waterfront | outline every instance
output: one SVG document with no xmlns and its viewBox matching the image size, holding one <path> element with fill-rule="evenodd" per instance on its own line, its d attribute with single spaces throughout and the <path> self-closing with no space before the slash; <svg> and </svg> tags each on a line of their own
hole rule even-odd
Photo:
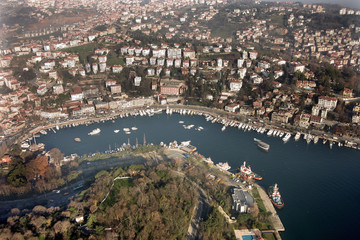
<svg viewBox="0 0 360 240">
<path fill-rule="evenodd" d="M 81 155 L 86 153 L 107 150 L 123 143 L 127 143 L 129 138 L 131 144 L 135 144 L 137 137 L 139 144 L 143 143 L 144 133 L 147 143 L 157 144 L 161 142 L 168 143 L 173 140 L 182 141 L 191 140 L 193 145 L 197 146 L 199 152 L 212 158 L 214 162 L 228 161 L 234 171 L 244 160 L 251 165 L 253 170 L 264 177 L 260 185 L 267 187 L 276 182 L 278 183 L 285 202 L 285 208 L 278 212 L 286 230 L 282 235 L 283 239 L 334 239 L 355 234 L 360 232 L 356 227 L 359 221 L 357 217 L 360 213 L 358 198 L 360 194 L 360 184 L 356 177 L 360 170 L 359 152 L 352 149 L 334 146 L 330 151 L 328 144 L 324 145 L 320 142 L 316 145 L 312 143 L 308 145 L 303 139 L 297 142 L 292 139 L 286 144 L 279 138 L 270 137 L 252 132 L 244 132 L 235 128 L 227 127 L 225 131 L 221 131 L 222 125 L 204 121 L 204 117 L 198 116 L 156 114 L 152 117 L 130 117 L 102 123 L 96 123 L 88 126 L 82 125 L 75 128 L 68 128 L 62 129 L 56 133 L 49 131 L 47 135 L 43 135 L 38 141 L 45 143 L 47 150 L 57 146 L 66 154 L 77 153 Z M 256 137 L 272 145 L 268 153 L 259 150 L 252 140 Z M 139 129 L 128 135 L 124 133 L 123 128 L 130 128 L 135 126 Z M 89 132 L 98 127 L 102 130 L 99 135 L 88 136 Z M 183 129 L 183 124 L 187 125 L 191 124 L 196 125 L 191 129 Z M 201 125 L 205 130 L 199 131 L 194 129 Z M 81 138 L 81 142 L 74 142 L 75 137 Z M 114 129 L 120 129 L 120 133 L 113 133 Z M 181 125 L 179 121 L 185 121 Z"/>
</svg>

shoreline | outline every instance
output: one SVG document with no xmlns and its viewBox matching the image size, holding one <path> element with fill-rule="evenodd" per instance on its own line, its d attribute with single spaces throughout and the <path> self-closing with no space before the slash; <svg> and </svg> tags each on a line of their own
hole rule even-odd
<svg viewBox="0 0 360 240">
<path fill-rule="evenodd" d="M 155 110 L 163 110 L 170 109 L 181 114 L 184 109 L 184 114 L 199 115 L 207 115 L 218 119 L 217 122 L 226 126 L 229 121 L 235 122 L 236 126 L 241 123 L 248 124 L 254 128 L 248 130 L 257 130 L 255 128 L 263 127 L 265 131 L 274 130 L 281 131 L 285 133 L 290 133 L 292 138 L 298 132 L 304 135 L 309 135 L 318 137 L 318 139 L 323 141 L 323 144 L 329 142 L 331 149 L 333 144 L 338 143 L 339 147 L 342 146 L 355 149 L 356 150 L 360 150 L 360 139 L 348 138 L 338 136 L 318 130 L 308 130 L 295 127 L 291 125 L 280 126 L 277 124 L 267 121 L 259 120 L 251 117 L 240 115 L 235 113 L 227 112 L 224 110 L 200 106 L 190 105 L 152 105 L 148 106 L 138 107 L 125 109 L 121 111 L 112 113 L 106 116 L 93 116 L 77 119 L 69 119 L 62 122 L 51 123 L 46 125 L 41 125 L 30 129 L 16 140 L 14 144 L 20 144 L 30 138 L 37 134 L 42 130 L 53 130 L 57 127 L 61 128 L 66 127 L 75 127 L 84 124 L 90 124 L 98 122 L 113 120 L 120 117 L 137 116 L 140 111 L 144 111 L 152 109 Z"/>
</svg>

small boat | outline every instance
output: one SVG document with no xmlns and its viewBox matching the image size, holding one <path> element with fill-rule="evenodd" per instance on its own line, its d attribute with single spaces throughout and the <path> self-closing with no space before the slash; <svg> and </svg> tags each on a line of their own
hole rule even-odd
<svg viewBox="0 0 360 240">
<path fill-rule="evenodd" d="M 254 138 L 254 140 L 257 144 L 258 147 L 266 151 L 268 151 L 270 147 L 270 145 L 256 138 Z"/>
<path fill-rule="evenodd" d="M 131 130 L 135 130 L 134 131 L 139 129 L 136 127 L 131 127 Z"/>
<path fill-rule="evenodd" d="M 222 163 L 224 162 L 220 162 L 217 164 L 215 165 L 222 170 L 227 171 L 231 169 L 231 166 L 229 166 L 228 162 Z"/>
<path fill-rule="evenodd" d="M 123 128 L 124 133 L 125 132 L 129 132 L 131 130 L 128 128 Z"/>
<path fill-rule="evenodd" d="M 87 134 L 90 135 L 95 135 L 100 133 L 101 132 L 100 128 L 97 128 L 93 130 L 89 133 Z"/>
<path fill-rule="evenodd" d="M 183 121 L 179 121 L 180 124 L 183 124 L 185 122 Z"/>
<path fill-rule="evenodd" d="M 73 139 L 77 142 L 81 142 L 81 140 L 82 139 L 78 138 Z"/>
<path fill-rule="evenodd" d="M 297 132 L 294 138 L 296 142 L 297 141 L 300 139 L 301 135 L 301 133 L 299 132 Z"/>
<path fill-rule="evenodd" d="M 47 133 L 46 130 L 40 130 L 40 133 L 44 135 L 48 134 Z"/>
<path fill-rule="evenodd" d="M 114 133 L 117 133 L 121 130 L 116 129 L 115 131 L 114 129 Z"/>
<path fill-rule="evenodd" d="M 221 130 L 221 131 L 225 131 L 226 127 L 225 125 L 224 125 Z"/>
<path fill-rule="evenodd" d="M 131 134 L 131 132 L 130 131 L 126 131 L 125 134 Z"/>
</svg>

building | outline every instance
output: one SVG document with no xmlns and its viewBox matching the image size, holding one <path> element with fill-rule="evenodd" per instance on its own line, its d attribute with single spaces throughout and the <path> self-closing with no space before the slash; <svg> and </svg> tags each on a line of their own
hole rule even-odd
<svg viewBox="0 0 360 240">
<path fill-rule="evenodd" d="M 240 91 L 241 88 L 243 83 L 242 80 L 230 80 L 229 84 L 230 90 L 231 91 L 236 91 L 234 92 Z"/>
<path fill-rule="evenodd" d="M 254 206 L 254 199 L 248 191 L 246 191 L 236 188 L 233 189 L 232 200 L 232 204 L 233 202 L 232 209 L 234 210 L 241 213 L 248 213 L 250 209 L 250 208 Z"/>
<path fill-rule="evenodd" d="M 236 110 L 240 108 L 240 105 L 236 103 L 230 103 L 232 104 L 227 104 L 229 105 L 225 106 L 225 111 L 232 112 L 232 113 L 236 112 Z"/>
<path fill-rule="evenodd" d="M 71 99 L 72 101 L 76 101 L 80 100 L 80 102 L 83 98 L 83 92 L 81 88 L 80 87 L 76 87 L 72 92 L 70 92 Z"/>
<path fill-rule="evenodd" d="M 319 106 L 327 109 L 331 111 L 335 109 L 337 105 L 337 100 L 338 102 L 337 98 L 333 97 L 324 96 L 320 96 L 318 99 L 318 104 Z"/>
<path fill-rule="evenodd" d="M 178 95 L 176 96 L 183 94 L 186 88 L 184 81 L 177 80 L 171 79 L 172 80 L 167 79 L 169 80 L 161 80 L 160 85 L 160 94 L 169 95 Z"/>
<path fill-rule="evenodd" d="M 116 94 L 121 93 L 121 85 L 119 84 L 114 84 L 116 85 L 112 85 L 110 88 L 111 90 L 111 94 Z"/>
<path fill-rule="evenodd" d="M 141 77 L 138 76 L 134 78 L 134 86 L 138 86 L 136 87 L 140 86 L 141 80 L 142 80 Z"/>
</svg>

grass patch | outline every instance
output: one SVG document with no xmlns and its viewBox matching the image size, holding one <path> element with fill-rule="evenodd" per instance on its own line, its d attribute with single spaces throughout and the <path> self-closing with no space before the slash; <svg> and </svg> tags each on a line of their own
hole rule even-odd
<svg viewBox="0 0 360 240">
<path fill-rule="evenodd" d="M 263 237 L 268 240 L 276 240 L 276 238 L 273 233 L 263 233 Z"/>
<path fill-rule="evenodd" d="M 113 186 L 108 196 L 104 202 L 103 203 L 103 207 L 113 206 L 116 202 L 117 195 L 118 195 L 122 187 L 123 188 L 128 188 L 133 186 L 133 182 L 132 179 L 128 178 L 124 179 L 120 179 L 115 181 Z"/>
<path fill-rule="evenodd" d="M 83 172 L 79 170 L 80 171 L 74 171 L 70 172 L 68 176 L 67 177 L 67 181 L 70 182 L 78 178 L 78 176 Z"/>
<path fill-rule="evenodd" d="M 255 187 L 252 191 L 252 194 L 260 211 L 261 212 L 267 212 L 267 211 L 263 202 L 257 189 Z"/>
<path fill-rule="evenodd" d="M 87 57 L 90 55 L 94 54 L 94 50 L 98 48 L 98 44 L 96 43 L 91 43 L 87 44 L 75 47 L 69 48 L 64 50 L 65 52 L 74 53 L 78 54 L 79 55 L 79 59 L 81 63 L 85 64 L 87 61 Z"/>
</svg>

